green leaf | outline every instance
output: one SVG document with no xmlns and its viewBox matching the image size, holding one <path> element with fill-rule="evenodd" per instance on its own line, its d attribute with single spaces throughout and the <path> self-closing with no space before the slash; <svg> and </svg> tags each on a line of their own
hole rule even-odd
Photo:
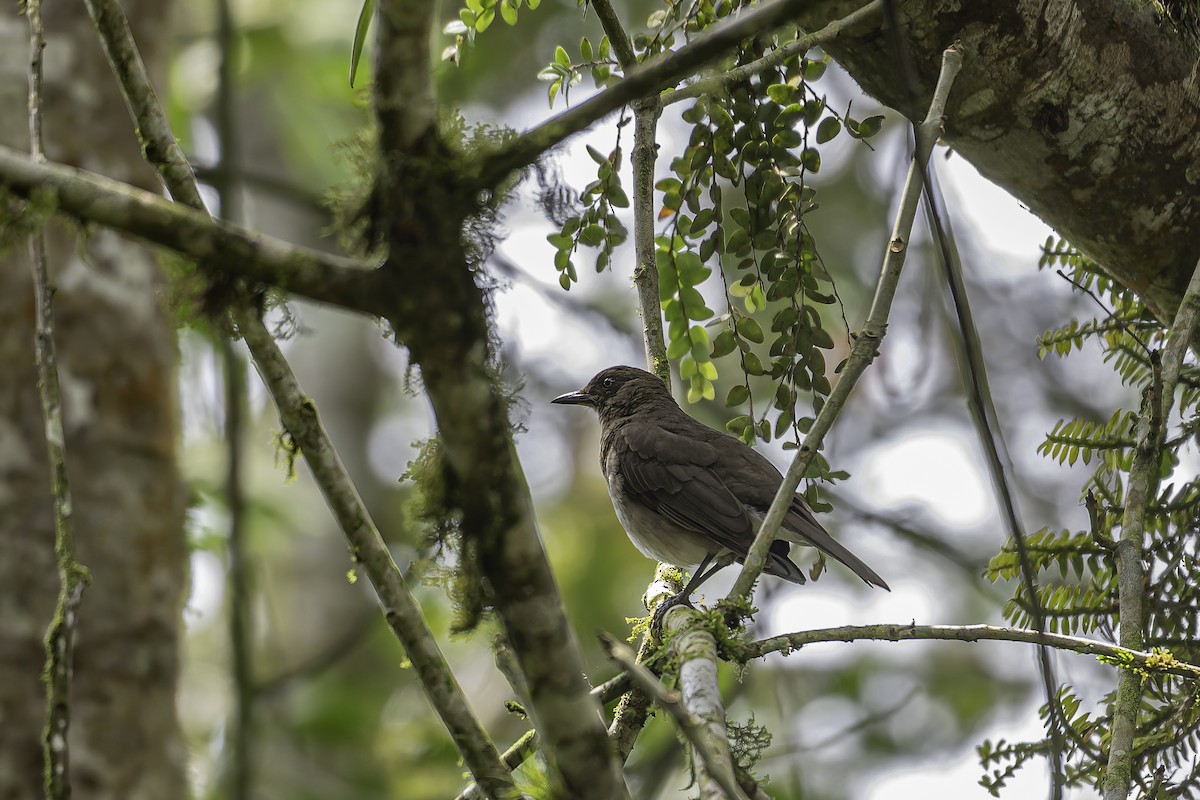
<svg viewBox="0 0 1200 800">
<path fill-rule="evenodd" d="M 679 337 L 671 341 L 667 348 L 667 357 L 672 360 L 676 360 L 688 353 L 691 348 L 691 341 L 686 337 Z"/>
<path fill-rule="evenodd" d="M 803 73 L 805 80 L 810 81 L 816 81 L 823 75 L 827 67 L 827 62 L 823 61 L 807 61 L 804 66 Z"/>
<path fill-rule="evenodd" d="M 481 33 L 487 30 L 495 19 L 496 14 L 495 7 L 491 7 L 484 10 L 478 17 L 476 23 L 476 31 Z"/>
<path fill-rule="evenodd" d="M 698 361 L 707 361 L 709 357 L 709 352 L 711 344 L 706 329 L 698 324 L 690 328 L 689 335 L 693 357 Z"/>
<path fill-rule="evenodd" d="M 375 9 L 375 0 L 364 0 L 358 19 L 352 46 L 349 80 L 350 86 L 354 86 L 357 70 L 365 41 Z"/>
<path fill-rule="evenodd" d="M 797 87 L 792 86 L 785 84 L 775 84 L 768 87 L 767 92 L 769 98 L 774 102 L 780 105 L 786 105 L 796 101 L 799 95 Z"/>
<path fill-rule="evenodd" d="M 710 358 L 719 358 L 732 352 L 737 347 L 736 339 L 732 330 L 726 329 L 716 337 L 713 343 L 713 348 L 710 354 Z"/>
<path fill-rule="evenodd" d="M 560 45 L 556 47 L 554 57 L 554 63 L 565 68 L 569 68 L 571 63 L 570 58 L 566 50 Z"/>
<path fill-rule="evenodd" d="M 751 418 L 747 415 L 741 415 L 729 420 L 726 424 L 726 429 L 731 432 L 739 435 L 746 430 L 751 427 Z M 744 387 L 734 387 L 737 388 L 746 388 Z"/>
<path fill-rule="evenodd" d="M 586 245 L 594 247 L 603 242 L 605 237 L 605 231 L 604 227 L 598 224 L 590 224 L 583 229 L 579 235 L 580 242 Z"/>
<path fill-rule="evenodd" d="M 817 129 L 816 136 L 816 143 L 823 144 L 835 138 L 841 131 L 841 123 L 836 117 L 829 117 L 821 121 Z"/>
<path fill-rule="evenodd" d="M 500 8 L 501 18 L 510 26 L 517 24 L 518 14 L 517 9 L 513 0 L 501 0 Z"/>
<path fill-rule="evenodd" d="M 863 138 L 869 138 L 879 133 L 882 128 L 883 124 L 885 118 L 881 115 L 877 115 L 866 118 L 858 124 L 858 133 Z"/>
<path fill-rule="evenodd" d="M 752 352 L 745 352 L 742 357 L 743 367 L 748 374 L 753 375 L 762 375 L 765 373 L 760 360 L 756 354 Z"/>
<path fill-rule="evenodd" d="M 742 317 L 737 322 L 737 332 L 743 337 L 755 343 L 764 343 L 764 334 L 758 322 L 752 318 L 748 317 Z"/>
<path fill-rule="evenodd" d="M 732 407 L 740 405 L 746 402 L 749 397 L 749 390 L 747 386 L 739 384 L 731 388 L 727 396 L 725 403 L 727 407 Z"/>
<path fill-rule="evenodd" d="M 675 264 L 678 271 L 681 284 L 688 286 L 696 286 L 704 282 L 711 274 L 712 270 L 704 265 L 698 254 L 692 251 L 684 251 L 676 256 Z"/>
<path fill-rule="evenodd" d="M 586 36 L 581 39 L 580 46 L 580 53 L 583 61 L 588 62 L 593 61 L 593 49 L 590 41 Z"/>
<path fill-rule="evenodd" d="M 734 229 L 728 237 L 726 241 L 726 252 L 733 254 L 739 254 L 748 249 L 750 245 L 750 237 L 748 231 L 744 228 L 739 227 Z"/>
<path fill-rule="evenodd" d="M 795 130 L 789 128 L 780 131 L 772 137 L 772 144 L 778 147 L 789 149 L 797 146 L 801 143 L 802 139 L 801 135 Z"/>
</svg>

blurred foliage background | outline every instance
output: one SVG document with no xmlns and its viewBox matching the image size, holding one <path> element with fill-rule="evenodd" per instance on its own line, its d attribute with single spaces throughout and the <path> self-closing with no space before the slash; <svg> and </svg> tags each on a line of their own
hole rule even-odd
<svg viewBox="0 0 1200 800">
<path fill-rule="evenodd" d="M 279 456 L 277 418 L 261 388 L 251 379 L 247 475 L 254 701 L 254 796 L 266 798 L 446 798 L 458 794 L 463 769 L 362 582 L 355 582 L 342 539 L 300 463 L 293 481 Z M 1007 589 L 984 582 L 982 568 L 1004 541 L 966 413 L 940 275 L 925 238 L 912 249 L 885 348 L 826 447 L 830 464 L 852 476 L 825 494 L 834 508 L 822 521 L 891 582 L 893 593 L 873 592 L 839 569 L 802 588 L 765 580 L 758 596 L 760 633 L 868 622 L 998 623 Z M 724 676 L 732 721 L 755 720 L 775 733 L 761 766 L 777 798 L 869 798 L 908 792 L 984 796 L 973 748 L 986 737 L 1037 736 L 1034 653 L 1023 645 L 906 643 L 819 646 Z M 545 237 L 551 231 L 528 180 L 506 209 L 505 234 L 492 264 L 497 320 L 512 384 L 519 387 L 519 445 L 555 573 L 595 684 L 613 674 L 592 635 L 598 629 L 626 633 L 654 567 L 622 535 L 596 464 L 596 424 L 590 416 L 546 405 L 607 364 L 642 362 L 628 244 L 607 273 L 582 275 L 569 294 L 559 289 Z M 214 183 L 220 158 L 215 119 L 218 65 L 226 46 L 232 58 L 240 162 L 233 178 L 244 224 L 293 241 L 333 249 L 332 218 L 323 198 L 354 180 L 347 142 L 368 125 L 369 57 L 352 89 L 347 79 L 357 5 L 306 0 L 229 0 L 236 29 L 227 44 L 219 36 L 217 4 L 200 0 L 179 7 L 169 88 L 171 121 L 206 183 Z M 292 331 L 285 350 L 319 408 L 345 463 L 413 585 L 475 708 L 503 748 L 527 727 L 504 708 L 512 693 L 491 660 L 487 626 L 466 637 L 449 636 L 451 611 L 422 554 L 422 528 L 411 519 L 412 485 L 399 481 L 432 425 L 404 358 L 376 325 L 326 309 L 298 304 L 275 317 Z M 1036 271 L 1037 241 L 1020 239 L 996 250 L 994 197 L 949 154 L 951 201 L 1028 528 L 1085 526 L 1085 514 L 1075 500 L 1085 472 L 1041 460 L 1034 449 L 1056 419 L 1078 414 L 1104 419 L 1128 394 L 1091 348 L 1065 361 L 1036 362 L 1035 336 L 1089 304 L 1053 273 Z M 197 796 L 224 798 L 231 699 L 220 368 L 203 330 L 184 332 L 182 381 L 194 549 L 183 711 Z M 857 117 L 884 112 L 888 120 L 873 149 L 853 140 L 832 144 L 815 179 L 820 207 L 808 219 L 844 304 L 827 323 L 844 332 L 864 317 L 906 162 L 906 125 L 862 95 L 844 74 L 832 67 L 821 82 L 834 107 L 853 101 Z M 514 28 L 495 23 L 460 59 L 437 70 L 442 100 L 469 122 L 524 128 L 547 115 L 546 86 L 534 78 L 560 43 L 571 49 L 584 34 L 599 40 L 599 24 L 571 0 L 545 0 Z M 656 718 L 640 739 L 628 768 L 637 798 L 677 797 L 687 769 L 670 724 Z M 612 120 L 567 146 L 546 167 L 578 190 L 594 171 L 582 142 L 608 153 L 616 136 Z M 1101 670 L 1085 658 L 1059 656 L 1060 677 L 1085 691 Z M 674 107 L 661 123 L 664 156 L 687 135 Z M 732 416 L 719 400 L 688 409 L 716 427 Z M 656 8 L 654 2 L 616 3 L 634 29 Z M 456 3 L 440 3 L 445 22 L 458 18 Z"/>
</svg>

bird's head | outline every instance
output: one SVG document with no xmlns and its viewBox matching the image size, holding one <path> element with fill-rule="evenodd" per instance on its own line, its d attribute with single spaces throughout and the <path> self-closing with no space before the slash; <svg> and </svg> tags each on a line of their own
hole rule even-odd
<svg viewBox="0 0 1200 800">
<path fill-rule="evenodd" d="M 627 366 L 615 366 L 606 369 L 594 376 L 583 389 L 555 397 L 551 403 L 585 405 L 594 408 L 603 419 L 606 415 L 630 413 L 655 397 L 665 398 L 674 405 L 674 401 L 662 380 L 652 374 L 641 369 Z"/>
</svg>

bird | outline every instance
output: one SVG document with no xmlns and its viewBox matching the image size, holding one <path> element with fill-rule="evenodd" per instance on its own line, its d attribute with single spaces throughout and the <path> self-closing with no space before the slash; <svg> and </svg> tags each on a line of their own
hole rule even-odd
<svg viewBox="0 0 1200 800">
<path fill-rule="evenodd" d="M 582 389 L 553 398 L 552 404 L 589 406 L 597 412 L 601 426 L 600 464 L 616 514 L 633 544 L 647 557 L 685 569 L 698 566 L 682 595 L 685 599 L 709 576 L 733 561 L 743 561 L 783 479 L 781 473 L 766 457 L 734 436 L 716 430 L 692 418 L 679 406 L 662 380 L 643 369 L 615 365 L 599 372 Z M 811 545 L 849 568 L 868 585 L 890 590 L 883 578 L 829 534 L 816 519 L 811 507 L 798 495 L 793 498 L 775 541 L 771 544 L 764 572 L 797 584 L 806 583 L 803 571 L 788 558 L 791 544 Z"/>
</svg>

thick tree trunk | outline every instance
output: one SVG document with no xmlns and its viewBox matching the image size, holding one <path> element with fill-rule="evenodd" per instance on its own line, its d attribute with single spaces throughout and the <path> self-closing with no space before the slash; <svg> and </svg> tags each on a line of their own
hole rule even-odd
<svg viewBox="0 0 1200 800">
<path fill-rule="evenodd" d="M 187 556 L 183 530 L 184 490 L 177 465 L 176 349 L 172 321 L 162 306 L 163 281 L 151 255 L 106 231 L 91 232 L 81 253 L 76 243 L 80 231 L 57 224 L 48 226 L 62 389 L 79 558 L 93 575 L 81 606 L 72 697 L 71 774 L 77 797 L 124 800 L 186 797 L 185 752 L 175 706 Z M 0 799 L 25 800 L 42 795 L 41 732 L 44 718 L 43 637 L 57 593 L 50 483 L 34 363 L 34 304 L 26 241 L 6 241 L 0 279 L 0 549 Z M 143 167 L 133 130 L 82 3 L 46 5 L 46 133 L 49 156 L 153 189 L 153 175 Z M 12 4 L 0 17 L 0 143 L 27 148 L 26 85 L 29 29 Z M 154 0 L 126 4 L 140 42 L 164 42 L 166 3 Z M 152 46 L 146 61 L 161 64 L 161 55 Z"/>
<path fill-rule="evenodd" d="M 965 47 L 965 61 L 948 108 L 947 142 L 984 175 L 1003 187 L 1125 285 L 1141 293 L 1159 318 L 1170 322 L 1200 253 L 1200 96 L 1197 43 L 1154 17 L 1153 3 L 1109 0 L 959 2 L 955 0 L 898 0 L 922 96 L 913 99 L 888 34 L 878 30 L 841 37 L 826 49 L 868 92 L 895 109 L 922 108 L 933 88 L 942 50 L 956 40 Z M 832 0 L 808 6 L 801 23 L 814 26 L 860 6 L 861 0 Z"/>
</svg>

